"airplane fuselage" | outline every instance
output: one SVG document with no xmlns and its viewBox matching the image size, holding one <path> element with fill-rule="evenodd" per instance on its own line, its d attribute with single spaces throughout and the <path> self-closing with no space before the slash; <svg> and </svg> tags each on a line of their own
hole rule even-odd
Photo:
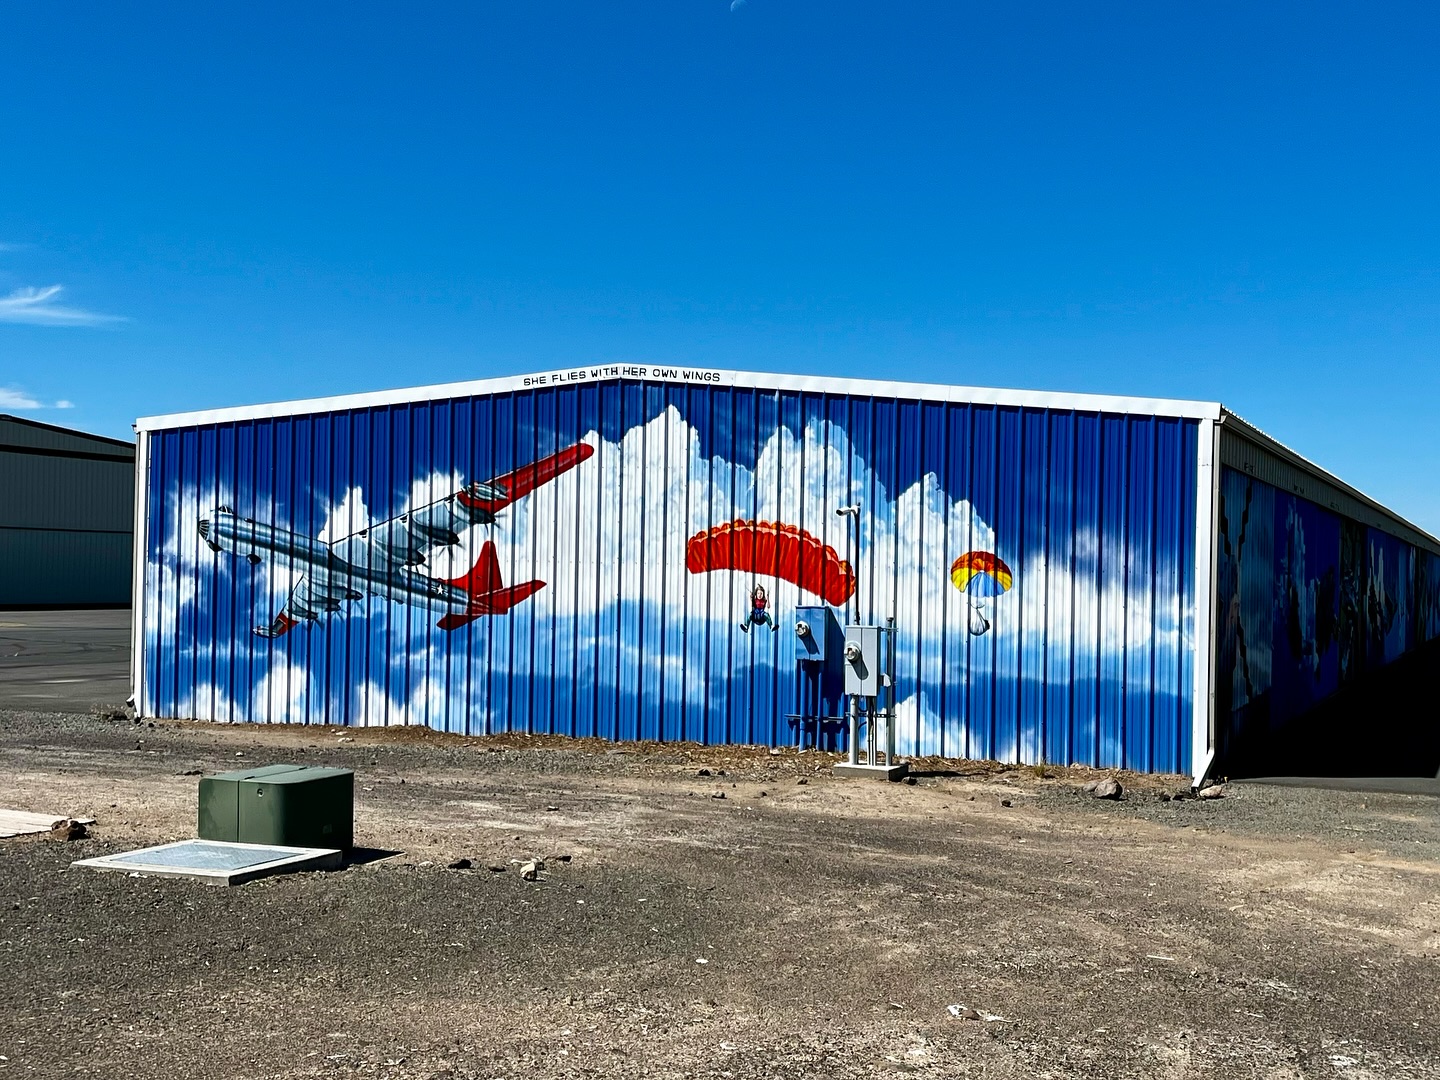
<svg viewBox="0 0 1440 1080">
<path fill-rule="evenodd" d="M 200 535 L 215 552 L 225 551 L 256 563 L 268 557 L 290 564 L 299 576 L 272 622 L 254 628 L 254 634 L 273 640 L 326 614 L 340 611 L 345 602 L 372 596 L 443 612 L 435 626 L 450 633 L 483 616 L 504 615 L 546 586 L 538 578 L 505 585 L 495 542 L 487 537 L 464 573 L 449 578 L 426 573 L 428 552 L 458 545 L 465 534 L 476 527 L 493 525 L 503 509 L 591 457 L 595 450 L 587 443 L 577 443 L 485 482 L 473 482 L 438 499 L 409 509 L 330 543 L 239 516 L 228 506 L 219 506 L 197 524 Z"/>
<path fill-rule="evenodd" d="M 225 551 L 257 563 L 264 558 L 276 558 L 325 578 L 334 588 L 351 590 L 343 599 L 358 600 L 370 594 L 402 603 L 440 610 L 471 609 L 477 600 L 465 590 L 443 579 L 428 577 L 412 568 L 387 561 L 375 566 L 369 563 L 371 548 L 363 543 L 348 544 L 343 539 L 332 546 L 313 538 L 246 519 L 219 508 L 200 524 L 200 534 L 214 551 Z"/>
</svg>

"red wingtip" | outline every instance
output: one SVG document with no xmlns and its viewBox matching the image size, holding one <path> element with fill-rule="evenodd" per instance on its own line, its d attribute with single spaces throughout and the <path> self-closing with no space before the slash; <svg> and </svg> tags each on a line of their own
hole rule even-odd
<svg viewBox="0 0 1440 1080">
<path fill-rule="evenodd" d="M 298 621 L 288 616 L 282 611 L 270 625 L 257 627 L 252 630 L 255 635 L 271 639 L 281 637 L 300 624 Z"/>
<path fill-rule="evenodd" d="M 540 460 L 527 464 L 489 482 L 493 486 L 503 489 L 506 493 L 504 498 L 492 500 L 479 500 L 462 491 L 458 497 L 465 506 L 481 508 L 494 513 L 573 468 L 594 454 L 594 447 L 585 443 L 577 443 Z"/>
</svg>

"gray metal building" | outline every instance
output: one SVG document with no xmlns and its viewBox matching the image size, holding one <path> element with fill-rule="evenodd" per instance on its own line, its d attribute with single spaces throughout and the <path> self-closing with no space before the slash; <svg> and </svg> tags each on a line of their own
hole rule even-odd
<svg viewBox="0 0 1440 1080">
<path fill-rule="evenodd" d="M 133 530 L 135 453 L 133 444 L 0 413 L 0 608 L 127 605 L 131 595 L 131 551 Z"/>
</svg>

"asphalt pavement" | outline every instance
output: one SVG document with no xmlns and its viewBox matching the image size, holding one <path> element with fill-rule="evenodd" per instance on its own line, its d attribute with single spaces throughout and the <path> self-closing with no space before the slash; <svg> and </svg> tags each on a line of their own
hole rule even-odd
<svg viewBox="0 0 1440 1080">
<path fill-rule="evenodd" d="M 1274 776 L 1250 778 L 1231 782 L 1239 784 L 1313 788 L 1341 791 L 1440 796 L 1440 777 L 1431 778 L 1419 777 L 1333 777 Z"/>
<path fill-rule="evenodd" d="M 127 608 L 75 610 L 0 610 L 0 708 L 27 709 L 74 713 L 86 713 L 95 705 L 123 705 L 130 693 L 129 679 L 131 610 Z"/>
</svg>

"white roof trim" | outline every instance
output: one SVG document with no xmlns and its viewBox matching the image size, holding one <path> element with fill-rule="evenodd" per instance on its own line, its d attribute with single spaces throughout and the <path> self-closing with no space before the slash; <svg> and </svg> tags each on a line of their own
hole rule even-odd
<svg viewBox="0 0 1440 1080">
<path fill-rule="evenodd" d="M 1218 420 L 1222 411 L 1219 403 L 1137 397 L 973 387 L 812 376 L 769 374 L 730 370 L 643 364 L 598 364 L 481 380 L 140 418 L 134 424 L 137 433 L 243 421 L 344 411 L 614 381 L 631 381 L 810 392 L 888 398 L 1042 408 L 1118 414 L 1139 414 Z"/>
</svg>

